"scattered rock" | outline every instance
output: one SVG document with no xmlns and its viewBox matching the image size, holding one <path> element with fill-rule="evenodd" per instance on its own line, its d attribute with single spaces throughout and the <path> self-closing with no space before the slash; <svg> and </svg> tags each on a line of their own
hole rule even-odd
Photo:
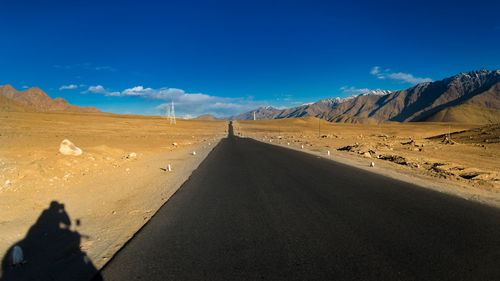
<svg viewBox="0 0 500 281">
<path fill-rule="evenodd" d="M 457 143 L 447 136 L 444 136 L 443 140 L 441 142 L 445 144 L 449 144 L 452 145 Z"/>
<path fill-rule="evenodd" d="M 404 145 L 416 146 L 416 145 L 414 140 L 409 140 L 411 141 L 402 143 L 400 144 Z"/>
<path fill-rule="evenodd" d="M 129 153 L 126 157 L 125 155 L 125 159 L 133 160 L 137 159 L 137 154 L 134 152 Z"/>
<path fill-rule="evenodd" d="M 408 164 L 405 158 L 401 156 L 397 155 L 381 155 L 379 158 L 379 159 L 386 160 L 402 165 L 408 165 Z"/>
<path fill-rule="evenodd" d="M 354 145 L 350 145 L 343 147 L 337 149 L 337 150 L 342 151 L 346 151 L 353 152 L 355 147 L 356 148 L 360 145 L 356 144 Z"/>
<path fill-rule="evenodd" d="M 60 145 L 59 152 L 65 155 L 67 155 L 78 156 L 82 154 L 82 150 L 74 145 L 72 142 L 67 139 L 64 139 L 61 143 Z"/>
</svg>

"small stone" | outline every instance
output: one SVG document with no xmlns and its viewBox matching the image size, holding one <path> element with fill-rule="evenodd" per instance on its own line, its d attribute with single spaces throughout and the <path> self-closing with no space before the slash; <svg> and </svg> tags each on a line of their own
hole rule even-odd
<svg viewBox="0 0 500 281">
<path fill-rule="evenodd" d="M 373 163 L 372 161 L 370 164 L 370 167 L 374 167 L 375 165 L 374 161 Z"/>
<path fill-rule="evenodd" d="M 196 155 L 196 152 L 194 151 L 193 150 L 192 155 Z"/>
<path fill-rule="evenodd" d="M 174 146 L 178 146 L 179 145 L 175 142 L 174 141 L 172 145 Z"/>
<path fill-rule="evenodd" d="M 12 262 L 12 266 L 13 264 L 14 266 L 22 264 L 24 262 L 24 258 L 23 251 L 21 247 L 17 245 L 15 245 L 12 250 L 11 258 Z"/>
</svg>

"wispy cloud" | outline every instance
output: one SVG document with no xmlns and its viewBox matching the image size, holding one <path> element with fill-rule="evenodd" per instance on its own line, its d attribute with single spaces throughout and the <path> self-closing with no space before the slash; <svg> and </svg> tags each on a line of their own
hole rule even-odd
<svg viewBox="0 0 500 281">
<path fill-rule="evenodd" d="M 380 71 L 379 66 L 374 66 L 370 72 L 370 74 L 375 75 L 377 75 Z"/>
<path fill-rule="evenodd" d="M 374 66 L 369 73 L 375 76 L 379 79 L 390 79 L 415 85 L 416 84 L 427 82 L 430 82 L 434 81 L 430 78 L 424 78 L 416 77 L 413 75 L 409 73 L 398 72 L 396 73 L 390 72 L 390 69 L 386 69 L 383 71 L 381 71 L 379 66 Z"/>
<path fill-rule="evenodd" d="M 27 89 L 30 88 L 26 85 L 22 86 L 23 89 Z"/>
<path fill-rule="evenodd" d="M 117 70 L 116 69 L 110 66 L 100 65 L 95 65 L 91 63 L 77 63 L 79 64 L 61 65 L 58 64 L 52 66 L 55 68 L 68 70 L 77 69 L 91 70 L 100 71 L 104 70 L 105 71 L 109 71 L 113 72 Z"/>
<path fill-rule="evenodd" d="M 63 85 L 58 89 L 61 90 L 65 90 L 74 89 L 78 88 L 78 86 L 74 84 L 69 84 L 71 85 Z"/>
<path fill-rule="evenodd" d="M 391 79 L 398 80 L 412 84 L 417 84 L 426 82 L 430 82 L 434 81 L 430 78 L 425 78 L 415 77 L 411 74 L 405 73 L 398 72 L 400 73 L 391 73 L 386 76 Z"/>
<path fill-rule="evenodd" d="M 119 91 L 112 91 L 100 85 L 90 86 L 84 93 L 102 94 L 107 96 L 122 97 L 138 97 L 151 100 L 165 101 L 166 102 L 155 107 L 159 113 L 163 113 L 171 103 L 172 99 L 175 103 L 175 110 L 181 115 L 189 114 L 195 116 L 208 113 L 218 116 L 232 115 L 253 109 L 257 107 L 267 105 L 265 101 L 255 101 L 251 98 L 231 98 L 215 96 L 199 93 L 188 93 L 181 89 L 164 87 L 157 89 L 149 88 L 142 86 L 137 86 Z"/>
</svg>

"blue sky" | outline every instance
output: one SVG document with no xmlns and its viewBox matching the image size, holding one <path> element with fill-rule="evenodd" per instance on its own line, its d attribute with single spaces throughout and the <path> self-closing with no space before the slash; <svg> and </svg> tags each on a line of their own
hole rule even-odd
<svg viewBox="0 0 500 281">
<path fill-rule="evenodd" d="M 0 84 L 11 84 L 20 91 L 25 87 L 39 86 L 52 97 L 63 97 L 73 104 L 84 106 L 95 106 L 106 112 L 159 115 L 168 101 L 175 98 L 177 115 L 195 115 L 206 113 L 223 116 L 244 112 L 260 106 L 289 107 L 330 97 L 343 97 L 362 92 L 366 89 L 404 89 L 422 81 L 437 80 L 463 72 L 483 68 L 492 70 L 500 68 L 500 40 L 499 1 L 336 1 L 53 1 L 7 1 L 0 3 Z"/>
</svg>

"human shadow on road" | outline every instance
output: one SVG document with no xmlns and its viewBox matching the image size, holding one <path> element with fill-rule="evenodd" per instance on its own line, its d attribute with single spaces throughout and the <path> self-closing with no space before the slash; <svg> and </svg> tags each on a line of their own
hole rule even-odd
<svg viewBox="0 0 500 281">
<path fill-rule="evenodd" d="M 52 200 L 49 207 L 43 211 L 35 223 L 29 230 L 24 239 L 11 246 L 3 258 L 2 263 L 2 274 L 0 281 L 15 280 L 89 280 L 94 276 L 96 276 L 94 280 L 102 280 L 102 278 L 85 252 L 81 251 L 80 247 L 80 243 L 83 236 L 75 230 L 75 231 L 70 230 L 71 222 L 70 218 L 64 208 L 64 204 Z M 24 259 L 22 263 L 14 265 L 12 261 L 12 254 L 13 250 L 16 245 L 22 248 Z M 80 222 L 77 220 L 75 225 L 79 226 Z"/>
</svg>

